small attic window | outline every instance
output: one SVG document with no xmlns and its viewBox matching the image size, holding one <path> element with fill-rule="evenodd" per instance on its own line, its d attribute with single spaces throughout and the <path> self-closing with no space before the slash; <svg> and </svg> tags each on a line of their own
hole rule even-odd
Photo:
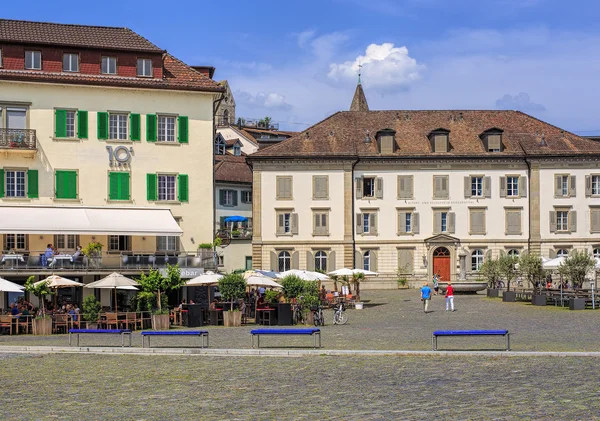
<svg viewBox="0 0 600 421">
<path fill-rule="evenodd" d="M 445 129 L 438 129 L 433 131 L 429 134 L 429 138 L 431 145 L 431 150 L 434 152 L 449 152 L 450 148 L 449 141 L 449 131 Z"/>
<path fill-rule="evenodd" d="M 481 138 L 483 142 L 486 152 L 502 152 L 503 150 L 502 135 L 503 131 L 497 128 L 493 128 L 482 133 Z"/>
<path fill-rule="evenodd" d="M 391 154 L 396 151 L 396 147 L 395 136 L 396 132 L 391 129 L 384 129 L 377 132 L 376 135 L 378 150 L 380 154 Z"/>
</svg>

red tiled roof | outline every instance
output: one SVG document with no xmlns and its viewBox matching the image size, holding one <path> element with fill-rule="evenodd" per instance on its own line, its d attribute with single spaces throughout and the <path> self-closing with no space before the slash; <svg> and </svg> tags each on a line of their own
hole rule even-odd
<svg viewBox="0 0 600 421">
<path fill-rule="evenodd" d="M 161 49 L 146 39 L 128 28 L 63 24 L 44 22 L 37 22 L 17 20 L 0 19 L 0 42 L 53 45 L 119 50 L 124 50 L 144 52 L 163 53 Z"/>
<path fill-rule="evenodd" d="M 222 155 L 216 155 L 215 158 L 216 163 L 215 166 L 215 181 L 218 182 L 252 183 L 252 171 L 246 162 L 246 158 L 244 156 Z"/>
<path fill-rule="evenodd" d="M 265 157 L 382 157 L 386 156 L 409 157 L 473 157 L 488 156 L 503 157 L 533 155 L 567 155 L 600 154 L 600 142 L 583 138 L 518 111 L 476 111 L 472 110 L 414 111 L 392 110 L 394 111 L 339 112 L 291 138 L 250 155 L 249 160 Z M 385 128 L 390 128 L 396 131 L 395 137 L 397 148 L 396 153 L 383 155 L 378 153 L 374 134 Z M 487 152 L 480 137 L 482 133 L 493 128 L 503 129 L 502 142 L 505 149 L 501 152 Z M 428 135 L 438 128 L 448 129 L 451 152 L 433 153 Z M 372 139 L 370 143 L 363 142 L 367 135 Z"/>
<path fill-rule="evenodd" d="M 239 140 L 239 138 L 235 138 L 233 139 L 227 139 L 225 142 L 227 147 L 233 146 L 237 143 L 242 143 Z"/>
<path fill-rule="evenodd" d="M 163 55 L 163 63 L 164 73 L 163 78 L 145 78 L 92 74 L 60 72 L 44 72 L 33 70 L 18 70 L 0 69 L 0 80 L 10 80 L 32 82 L 75 84 L 141 88 L 204 91 L 222 92 L 223 88 L 211 79 L 193 69 L 184 63 L 167 53 Z"/>
</svg>

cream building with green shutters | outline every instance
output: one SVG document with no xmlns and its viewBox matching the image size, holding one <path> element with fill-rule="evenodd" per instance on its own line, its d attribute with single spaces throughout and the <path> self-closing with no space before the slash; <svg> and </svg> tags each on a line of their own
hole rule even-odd
<svg viewBox="0 0 600 421">
<path fill-rule="evenodd" d="M 1 241 L 0 276 L 22 283 L 31 274 L 42 276 L 56 272 L 88 282 L 115 270 L 127 274 L 178 263 L 190 277 L 213 263 L 213 259 L 199 257 L 196 246 L 213 240 L 213 108 L 223 89 L 215 82 L 128 29 L 0 20 L 0 237 Z M 73 258 L 78 244 L 84 248 L 93 241 L 103 244 L 101 261 Z M 42 258 L 48 244 L 53 244 L 61 253 L 53 264 Z M 103 305 L 110 305 L 111 296 L 102 294 Z M 13 297 L 0 297 L 0 309 Z M 81 302 L 82 296 L 71 296 L 72 300 Z"/>
</svg>

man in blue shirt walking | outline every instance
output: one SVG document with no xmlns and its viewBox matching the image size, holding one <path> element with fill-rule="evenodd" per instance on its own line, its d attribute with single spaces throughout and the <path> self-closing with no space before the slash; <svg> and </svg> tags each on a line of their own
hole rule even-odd
<svg viewBox="0 0 600 421">
<path fill-rule="evenodd" d="M 428 308 L 429 302 L 431 298 L 431 289 L 428 285 L 426 281 L 424 284 L 422 288 L 421 289 L 421 300 L 423 303 L 424 312 L 428 314 Z"/>
</svg>

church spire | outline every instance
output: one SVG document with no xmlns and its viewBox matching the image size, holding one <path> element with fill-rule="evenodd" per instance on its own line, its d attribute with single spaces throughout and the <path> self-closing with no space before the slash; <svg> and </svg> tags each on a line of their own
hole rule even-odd
<svg viewBox="0 0 600 421">
<path fill-rule="evenodd" d="M 369 107 L 360 81 L 357 85 L 355 93 L 351 104 L 350 111 L 369 111 Z"/>
</svg>

